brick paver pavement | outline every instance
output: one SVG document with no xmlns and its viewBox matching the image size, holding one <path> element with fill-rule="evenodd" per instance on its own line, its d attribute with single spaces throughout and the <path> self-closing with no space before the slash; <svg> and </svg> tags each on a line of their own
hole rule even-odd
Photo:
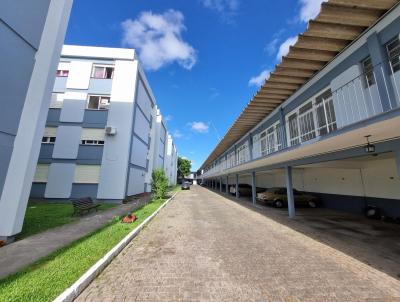
<svg viewBox="0 0 400 302">
<path fill-rule="evenodd" d="M 181 192 L 151 223 L 105 270 L 78 298 L 78 301 L 269 301 L 400 301 L 400 282 L 336 250 L 293 230 L 204 188 L 193 186 L 191 191 Z"/>
</svg>

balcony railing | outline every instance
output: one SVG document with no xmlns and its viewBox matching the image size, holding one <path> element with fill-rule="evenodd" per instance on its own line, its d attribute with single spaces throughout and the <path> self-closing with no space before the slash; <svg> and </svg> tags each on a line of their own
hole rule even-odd
<svg viewBox="0 0 400 302">
<path fill-rule="evenodd" d="M 285 126 L 278 123 L 268 129 L 258 137 L 254 137 L 252 149 L 252 160 L 269 156 L 284 149 L 307 142 L 358 122 L 365 120 L 396 108 L 400 106 L 400 71 L 394 72 L 389 61 L 389 72 L 380 64 L 376 65 L 370 72 L 361 74 L 353 78 L 333 91 L 328 89 L 319 96 L 301 105 L 298 109 L 287 116 Z M 203 176 L 218 174 L 236 166 L 243 164 L 251 160 L 246 154 L 246 161 L 239 162 L 237 157 L 234 165 L 223 162 L 206 171 Z M 247 147 L 246 152 L 251 151 Z"/>
</svg>

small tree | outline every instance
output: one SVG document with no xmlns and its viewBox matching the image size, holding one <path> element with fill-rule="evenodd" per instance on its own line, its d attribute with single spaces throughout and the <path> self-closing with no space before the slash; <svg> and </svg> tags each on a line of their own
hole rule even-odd
<svg viewBox="0 0 400 302">
<path fill-rule="evenodd" d="M 178 157 L 178 176 L 182 178 L 190 174 L 191 168 L 191 161 L 187 159 L 180 157 Z"/>
<path fill-rule="evenodd" d="M 161 199 L 165 197 L 167 192 L 168 184 L 168 179 L 163 169 L 157 169 L 152 172 L 152 192 L 154 196 L 155 199 Z"/>
</svg>

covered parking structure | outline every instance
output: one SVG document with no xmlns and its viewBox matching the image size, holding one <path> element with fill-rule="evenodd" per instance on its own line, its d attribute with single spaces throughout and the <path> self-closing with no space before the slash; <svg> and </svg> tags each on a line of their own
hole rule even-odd
<svg viewBox="0 0 400 302">
<path fill-rule="evenodd" d="M 400 100 L 400 65 L 399 61 L 400 41 L 400 6 L 398 0 L 365 1 L 361 0 L 330 0 L 322 4 L 320 13 L 315 20 L 311 20 L 306 31 L 298 36 L 298 40 L 268 78 L 202 165 L 204 179 L 210 180 L 207 184 L 222 191 L 226 182 L 236 187 L 242 182 L 252 186 L 252 203 L 256 203 L 256 187 L 270 188 L 277 186 L 287 188 L 289 217 L 295 217 L 295 207 L 293 197 L 293 188 L 319 195 L 326 207 L 360 214 L 365 210 L 365 205 L 372 204 L 380 207 L 386 216 L 398 217 L 400 206 L 399 158 Z"/>
<path fill-rule="evenodd" d="M 287 191 L 289 217 L 295 217 L 295 206 L 293 189 L 314 195 L 321 199 L 323 207 L 356 214 L 363 214 L 368 206 L 378 207 L 383 217 L 398 221 L 400 217 L 400 151 L 400 139 L 385 141 L 368 146 L 374 148 L 376 152 L 366 153 L 367 144 L 337 152 L 321 154 L 305 158 L 296 159 L 282 163 L 260 166 L 258 162 L 247 163 L 248 169 L 242 169 L 204 181 L 207 186 L 223 193 L 230 194 L 230 187 L 234 187 L 236 193 L 235 197 L 239 199 L 239 185 L 244 184 L 251 186 L 250 200 L 254 204 L 258 203 L 256 199 L 259 188 L 267 189 L 278 187 L 285 187 Z M 313 148 L 319 147 L 314 145 Z M 296 153 L 296 149 L 292 153 Z"/>
</svg>

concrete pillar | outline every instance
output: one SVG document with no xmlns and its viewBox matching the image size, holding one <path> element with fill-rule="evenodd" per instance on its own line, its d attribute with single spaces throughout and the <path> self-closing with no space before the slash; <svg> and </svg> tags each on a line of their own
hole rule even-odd
<svg viewBox="0 0 400 302">
<path fill-rule="evenodd" d="M 251 175 L 252 175 L 252 203 L 255 204 L 256 204 L 256 174 L 254 170 Z"/>
<path fill-rule="evenodd" d="M 239 195 L 239 174 L 236 174 L 235 185 L 235 190 L 236 198 L 237 198 L 241 197 Z"/>
<path fill-rule="evenodd" d="M 377 34 L 373 33 L 372 35 L 367 38 L 367 43 L 372 63 L 374 67 L 374 71 L 381 102 L 382 102 L 383 111 L 387 111 L 396 106 L 395 91 L 392 84 L 392 81 L 390 81 L 389 76 L 391 72 L 389 64 L 389 59 L 385 50 L 381 43 Z"/>
<path fill-rule="evenodd" d="M 292 167 L 290 166 L 285 167 L 287 193 L 288 201 L 288 211 L 290 219 L 295 217 L 295 208 L 294 201 L 293 188 L 292 171 Z"/>
<path fill-rule="evenodd" d="M 226 193 L 229 194 L 229 176 L 226 176 Z"/>
<path fill-rule="evenodd" d="M 394 154 L 396 155 L 396 159 L 397 173 L 399 177 L 400 175 L 400 151 L 398 151 Z"/>
<path fill-rule="evenodd" d="M 222 177 L 220 177 L 219 184 L 220 184 L 220 188 L 219 189 L 222 194 Z"/>
</svg>

